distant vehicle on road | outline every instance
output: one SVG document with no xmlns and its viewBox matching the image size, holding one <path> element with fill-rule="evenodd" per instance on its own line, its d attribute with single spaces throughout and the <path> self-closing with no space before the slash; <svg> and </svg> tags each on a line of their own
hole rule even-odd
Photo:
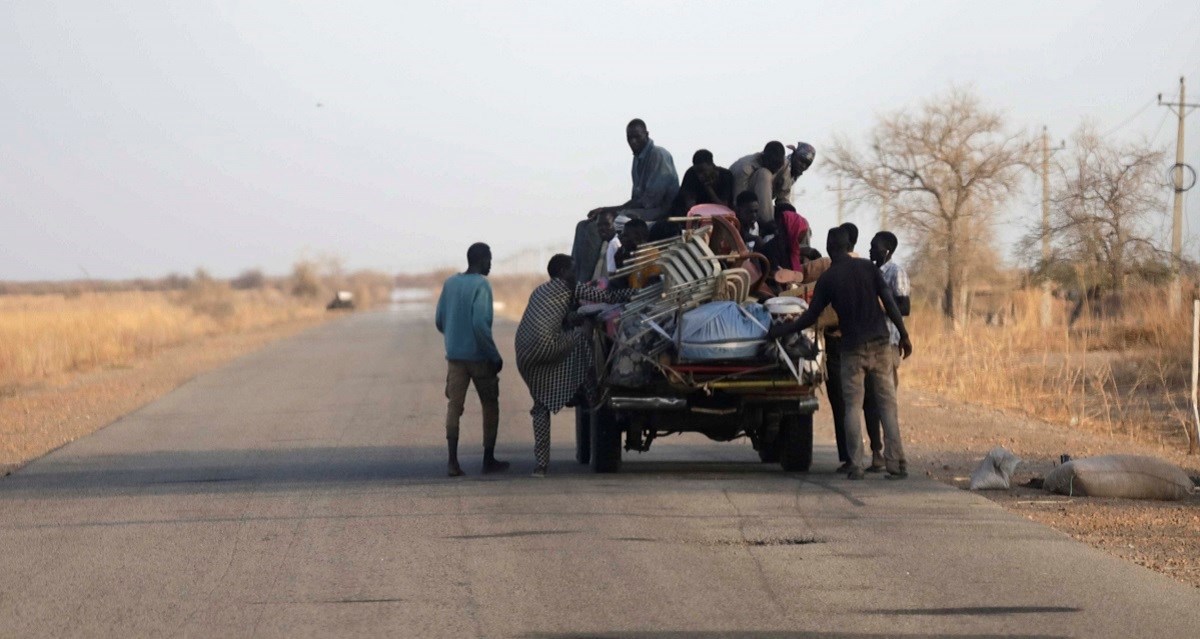
<svg viewBox="0 0 1200 639">
<path fill-rule="evenodd" d="M 327 305 L 327 310 L 353 310 L 355 307 L 353 293 L 349 291 L 338 291 L 333 298 Z"/>
</svg>

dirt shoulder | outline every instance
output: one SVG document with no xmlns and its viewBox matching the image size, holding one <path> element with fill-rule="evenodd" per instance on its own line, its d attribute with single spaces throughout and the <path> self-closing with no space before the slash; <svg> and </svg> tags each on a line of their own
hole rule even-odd
<svg viewBox="0 0 1200 639">
<path fill-rule="evenodd" d="M 195 376 L 259 348 L 275 340 L 292 335 L 323 322 L 323 316 L 313 319 L 303 319 L 245 332 L 208 337 L 158 352 L 153 357 L 118 367 L 111 367 L 80 374 L 62 375 L 20 388 L 9 389 L 0 398 L 0 475 L 7 474 L 25 463 L 67 443 L 91 433 L 169 392 Z"/>
<path fill-rule="evenodd" d="M 1040 490 L 1018 487 L 1034 477 L 1042 477 L 1052 469 L 1062 452 L 1077 458 L 1116 453 L 1153 455 L 1177 464 L 1193 477 L 1200 476 L 1200 459 L 1173 448 L 1131 441 L 1127 436 L 1090 433 L 1039 421 L 1005 411 L 968 405 L 910 389 L 901 393 L 901 420 L 910 469 L 966 490 L 970 474 L 988 451 L 996 446 L 1005 446 L 1024 460 L 1015 475 L 1012 490 L 979 492 L 1012 512 L 1055 528 L 1080 541 L 1200 588 L 1200 497 L 1179 502 L 1161 502 L 1057 496 Z"/>
</svg>

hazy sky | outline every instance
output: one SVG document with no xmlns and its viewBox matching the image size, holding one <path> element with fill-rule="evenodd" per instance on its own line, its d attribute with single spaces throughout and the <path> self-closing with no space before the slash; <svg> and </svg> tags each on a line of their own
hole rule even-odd
<svg viewBox="0 0 1200 639">
<path fill-rule="evenodd" d="M 672 152 L 681 176 L 694 150 L 705 146 L 725 165 L 773 140 L 813 142 L 819 170 L 823 148 L 836 132 L 861 137 L 879 113 L 918 102 L 956 83 L 973 85 L 989 105 L 1005 110 L 1014 126 L 1066 138 L 1085 116 L 1106 132 L 1136 115 L 1113 136 L 1147 136 L 1174 149 L 1175 119 L 1152 101 L 1157 93 L 1175 95 L 1180 74 L 1189 76 L 1191 101 L 1200 101 L 1200 2 L 746 2 L 547 2 L 543 3 L 218 1 L 8 0 L 0 4 L 0 279 L 157 276 L 204 267 L 224 277 L 253 266 L 281 274 L 304 252 L 340 254 L 351 268 L 407 270 L 458 264 L 471 241 L 488 241 L 499 258 L 530 246 L 569 245 L 573 225 L 587 209 L 628 199 L 630 155 L 622 129 L 633 116 L 646 119 L 653 140 Z M 802 177 L 799 207 L 822 235 L 835 217 L 835 200 L 818 170 Z M 1188 121 L 1188 162 L 1200 166 L 1200 112 Z M 1189 226 L 1200 235 L 1200 188 L 1188 201 Z M 1032 191 L 1012 208 L 1021 214 L 1039 211 Z M 862 210 L 850 218 L 873 233 L 873 213 Z"/>
</svg>

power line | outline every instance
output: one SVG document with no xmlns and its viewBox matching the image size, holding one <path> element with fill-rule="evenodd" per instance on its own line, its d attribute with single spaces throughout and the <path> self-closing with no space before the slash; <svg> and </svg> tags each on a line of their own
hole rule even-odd
<svg viewBox="0 0 1200 639">
<path fill-rule="evenodd" d="M 1107 137 L 1123 128 L 1134 120 L 1155 104 L 1156 100 L 1152 98 L 1132 115 L 1122 122 L 1105 133 L 1103 137 Z"/>
</svg>

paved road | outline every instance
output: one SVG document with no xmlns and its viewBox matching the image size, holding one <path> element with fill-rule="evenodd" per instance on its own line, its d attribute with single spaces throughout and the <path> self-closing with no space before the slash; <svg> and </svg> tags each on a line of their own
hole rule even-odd
<svg viewBox="0 0 1200 639">
<path fill-rule="evenodd" d="M 511 475 L 479 477 L 478 404 L 470 404 L 464 421 L 467 479 L 444 478 L 440 344 L 424 310 L 353 315 L 280 343 L 196 379 L 165 398 L 0 480 L 0 636 L 85 636 L 747 637 L 1195 636 L 1200 624 L 1200 592 L 1076 543 L 1065 536 L 1007 513 L 985 499 L 926 480 L 849 482 L 831 473 L 833 453 L 825 443 L 813 474 L 789 476 L 760 463 L 748 445 L 669 437 L 614 476 L 590 476 L 573 463 L 570 415 L 557 417 L 551 479 L 533 479 L 526 395 L 514 371 L 503 375 L 501 453 L 515 462 Z M 513 326 L 497 327 L 499 342 L 511 345 Z"/>
</svg>

